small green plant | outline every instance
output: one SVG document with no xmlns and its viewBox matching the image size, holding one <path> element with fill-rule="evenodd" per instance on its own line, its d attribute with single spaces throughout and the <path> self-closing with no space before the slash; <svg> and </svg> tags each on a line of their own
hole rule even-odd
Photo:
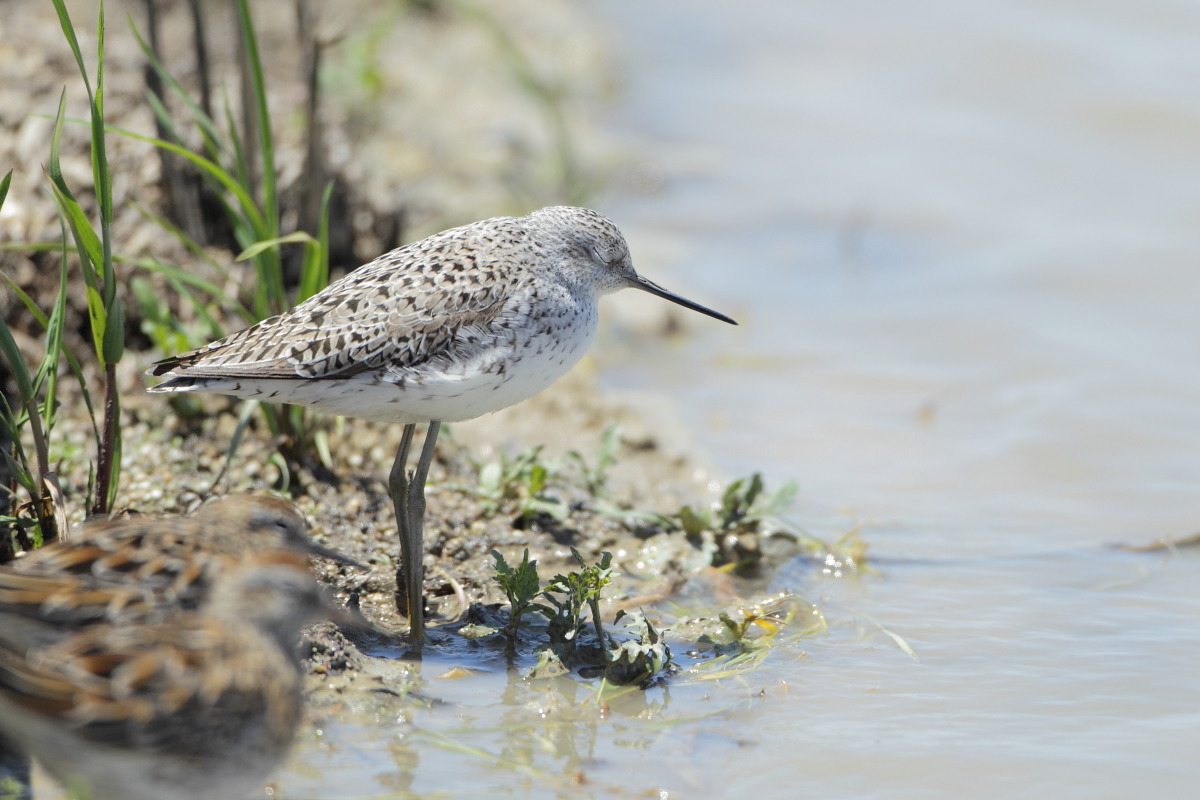
<svg viewBox="0 0 1200 800">
<path fill-rule="evenodd" d="M 668 529 L 682 530 L 701 547 L 713 553 L 714 566 L 728 565 L 740 573 L 753 573 L 761 560 L 760 538 L 777 536 L 821 546 L 821 543 L 786 524 L 781 516 L 793 501 L 797 492 L 797 484 L 788 482 L 771 492 L 766 492 L 761 474 L 756 472 L 749 478 L 732 481 L 726 488 L 719 502 L 707 509 L 696 509 L 685 505 L 676 512 L 658 517 L 658 521 Z"/>
<path fill-rule="evenodd" d="M 777 615 L 756 609 L 739 609 L 741 620 L 736 620 L 724 611 L 718 615 L 725 632 L 725 641 L 745 647 L 748 643 L 771 638 L 779 631 L 782 625 L 782 621 Z"/>
<path fill-rule="evenodd" d="M 560 522 L 565 521 L 571 513 L 571 504 L 549 492 L 552 485 L 568 490 L 582 487 L 593 499 L 603 501 L 592 505 L 597 513 L 626 515 L 606 503 L 608 475 L 620 446 L 620 428 L 616 424 L 605 427 L 594 460 L 590 461 L 577 451 L 571 450 L 562 461 L 542 458 L 542 445 L 532 446 L 511 457 L 502 451 L 495 460 L 482 461 L 466 455 L 476 469 L 475 485 L 461 485 L 454 488 L 477 498 L 483 516 L 489 517 L 515 510 L 518 525 L 525 525 L 542 513 Z"/>
<path fill-rule="evenodd" d="M 722 611 L 716 618 L 706 617 L 693 618 L 676 626 L 674 634 L 687 636 L 689 631 L 700 631 L 694 640 L 698 646 L 688 653 L 696 660 L 691 667 L 698 680 L 712 680 L 757 667 L 781 641 L 794 642 L 828 629 L 826 618 L 817 607 L 797 596 L 784 592 L 764 597 L 730 611 Z"/>
<path fill-rule="evenodd" d="M 99 227 L 98 233 L 64 178 L 59 153 L 65 110 L 65 89 L 61 95 L 52 131 L 46 171 L 62 229 L 58 288 L 50 314 L 9 278 L 4 278 L 46 336 L 39 366 L 31 371 L 18 349 L 7 319 L 0 326 L 0 350 L 16 383 L 20 404 L 14 409 L 5 401 L 0 412 L 0 424 L 6 444 L 2 454 L 13 484 L 5 487 L 10 512 L 2 520 L 8 530 L 15 530 L 22 547 L 33 546 L 66 532 L 65 504 L 50 457 L 51 438 L 57 416 L 59 371 L 64 359 L 80 387 L 92 424 L 97 459 L 90 475 L 88 506 L 93 515 L 111 510 L 118 490 L 121 452 L 120 409 L 116 378 L 117 365 L 123 355 L 125 318 L 115 270 L 110 227 L 113 213 L 112 185 L 106 153 L 103 106 L 104 66 L 104 6 L 100 4 L 97 27 L 97 57 L 94 87 L 83 58 L 75 30 L 63 0 L 53 0 L 57 16 L 84 83 L 89 102 L 90 156 Z M 103 405 L 99 425 L 87 377 L 75 356 L 63 347 L 68 293 L 68 230 L 82 276 L 93 350 L 103 375 Z M 29 495 L 29 503 L 13 508 L 18 486 Z M 12 173 L 0 183 L 0 205 L 6 197 Z M 32 465 L 24 444 L 26 429 L 33 449 Z"/>
<path fill-rule="evenodd" d="M 569 516 L 570 508 L 566 502 L 546 493 L 549 480 L 560 471 L 560 464 L 539 458 L 543 446 L 538 445 L 527 449 L 512 458 L 502 453 L 495 461 L 476 462 L 477 478 L 474 486 L 460 488 L 479 499 L 482 515 L 490 517 L 515 506 L 519 524 L 526 524 L 539 514 L 545 514 L 561 522 Z"/>
<path fill-rule="evenodd" d="M 48 319 L 29 296 L 9 280 L 12 289 L 30 309 L 48 332 L 42 363 L 32 375 L 19 349 L 6 319 L 0 319 L 0 350 L 16 385 L 19 401 L 17 408 L 11 407 L 6 396 L 0 394 L 0 453 L 4 459 L 11 484 L 1 488 L 6 494 L 3 505 L 6 512 L 0 518 L 4 538 L 0 545 L 1 561 L 12 557 L 14 534 L 23 549 L 40 544 L 43 538 L 54 538 L 59 532 L 52 509 L 52 502 L 57 493 L 57 480 L 50 463 L 48 441 L 54 425 L 56 408 L 55 391 L 58 364 L 62 354 L 61 339 L 66 296 L 65 253 L 60 265 L 60 283 L 52 316 Z M 24 516 L 13 506 L 19 485 L 28 494 L 29 516 Z M 0 182 L 0 209 L 10 188 L 12 172 L 9 171 Z M 22 433 L 27 426 L 34 451 L 34 468 L 26 451 Z"/>
<path fill-rule="evenodd" d="M 60 102 L 53 133 L 47 170 L 55 203 L 72 236 L 84 281 L 94 353 L 104 374 L 103 417 L 97 436 L 97 460 L 90 509 L 92 514 L 105 513 L 112 508 L 118 487 L 121 450 L 120 412 L 116 373 L 118 364 L 124 352 L 124 310 L 117 288 L 112 249 L 111 223 L 113 212 L 112 185 L 105 145 L 106 128 L 103 109 L 104 27 L 104 6 L 100 4 L 97 27 L 97 59 L 94 89 L 84 62 L 73 24 L 62 0 L 53 1 L 65 37 L 71 49 L 88 95 L 90 118 L 90 156 L 100 229 L 97 233 L 65 181 L 59 162 L 58 151 L 64 115 L 64 97 Z M 87 388 L 81 373 L 77 374 L 86 395 Z"/>
<path fill-rule="evenodd" d="M 608 683 L 622 685 L 633 683 L 646 686 L 671 667 L 671 651 L 662 635 L 640 610 L 617 612 L 614 623 L 625 619 L 625 629 L 633 638 L 618 641 L 604 633 L 600 619 L 599 596 L 612 579 L 611 553 L 603 552 L 597 564 L 587 564 L 579 552 L 571 548 L 579 569 L 555 577 L 544 589 L 540 587 L 535 561 L 530 561 L 527 548 L 518 566 L 510 566 L 499 552 L 491 551 L 496 563 L 495 578 L 504 590 L 510 605 L 510 616 L 504 632 L 511 648 L 515 646 L 517 632 L 526 614 L 535 610 L 547 619 L 546 643 L 540 646 L 541 656 L 532 673 L 540 675 L 560 674 L 576 666 L 585 674 L 601 674 Z M 584 611 L 590 609 L 597 643 L 585 653 L 580 652 L 577 641 L 585 626 Z M 540 594 L 545 603 L 536 602 Z"/>
<path fill-rule="evenodd" d="M 600 561 L 591 565 L 587 564 L 577 549 L 571 547 L 571 553 L 581 569 L 555 576 L 542 592 L 542 596 L 549 605 L 538 607 L 548 619 L 549 647 L 557 653 L 564 664 L 570 664 L 575 660 L 579 633 L 583 627 L 583 612 L 585 607 L 590 609 L 598 645 L 602 652 L 607 652 L 608 642 L 603 632 L 599 608 L 599 594 L 612 578 L 612 554 L 606 551 L 601 553 Z"/>
<path fill-rule="evenodd" d="M 521 562 L 514 567 L 509 565 L 498 551 L 492 549 L 491 553 L 495 561 L 495 578 L 504 590 L 510 605 L 510 613 L 509 620 L 504 632 L 511 646 L 515 643 L 517 631 L 525 614 L 538 608 L 534 601 L 541 590 L 540 583 L 537 573 L 537 560 L 530 561 L 528 548 L 524 548 Z"/>
<path fill-rule="evenodd" d="M 608 651 L 604 677 L 607 682 L 619 685 L 636 683 L 644 687 L 652 683 L 660 676 L 667 673 L 673 666 L 671 651 L 661 632 L 656 629 L 640 609 L 618 611 L 613 623 L 626 619 L 625 628 L 634 637 L 618 643 Z"/>
<path fill-rule="evenodd" d="M 579 469 L 588 492 L 594 498 L 607 498 L 607 484 L 609 471 L 615 462 L 617 453 L 621 445 L 621 427 L 613 422 L 604 428 L 593 464 L 577 451 L 572 450 L 567 453 L 567 458 L 575 463 Z"/>
</svg>

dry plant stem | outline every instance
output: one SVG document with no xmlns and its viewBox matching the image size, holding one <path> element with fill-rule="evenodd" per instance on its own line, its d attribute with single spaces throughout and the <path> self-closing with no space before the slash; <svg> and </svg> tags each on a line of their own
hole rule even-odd
<svg viewBox="0 0 1200 800">
<path fill-rule="evenodd" d="M 191 13 L 193 25 L 193 43 L 196 61 L 196 70 L 199 82 L 200 106 L 208 117 L 212 118 L 211 95 L 211 84 L 206 41 L 206 31 L 204 23 L 200 0 L 189 0 L 188 5 Z"/>
<path fill-rule="evenodd" d="M 199 190 L 195 180 L 189 180 L 181 159 L 165 150 L 159 150 L 159 157 L 164 184 L 176 219 L 192 240 L 202 243 L 206 241 L 203 218 L 200 208 Z M 161 59 L 159 28 L 156 0 L 145 0 L 148 36 L 150 49 Z M 167 100 L 161 77 L 151 64 L 147 63 L 144 69 L 144 79 L 147 89 L 165 105 Z M 155 115 L 156 136 L 160 139 L 168 139 L 170 134 L 160 119 Z"/>
<path fill-rule="evenodd" d="M 322 186 L 326 181 L 327 171 L 323 162 L 322 130 L 319 112 L 320 103 L 319 78 L 321 46 L 315 35 L 313 10 L 308 0 L 297 0 L 296 7 L 300 46 L 304 49 L 303 66 L 306 87 L 305 122 L 307 137 L 303 167 L 303 174 L 300 207 L 300 230 L 317 231 L 320 220 Z"/>
<path fill-rule="evenodd" d="M 59 484 L 57 473 L 51 472 L 45 475 L 42 480 L 43 493 L 48 493 L 54 524 L 53 528 L 54 534 L 59 540 L 66 541 L 70 539 L 70 528 L 67 517 L 65 498 Z M 43 526 L 42 530 L 46 532 L 47 528 Z"/>
</svg>

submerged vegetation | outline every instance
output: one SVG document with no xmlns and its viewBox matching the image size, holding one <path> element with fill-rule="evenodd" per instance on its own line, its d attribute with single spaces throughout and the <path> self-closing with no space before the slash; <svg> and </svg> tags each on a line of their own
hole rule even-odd
<svg viewBox="0 0 1200 800">
<path fill-rule="evenodd" d="M 640 608 L 619 608 L 612 619 L 614 625 L 624 620 L 627 639 L 604 632 L 600 603 L 615 599 L 603 596 L 615 576 L 612 552 L 604 551 L 590 564 L 575 547 L 569 548 L 577 569 L 558 574 L 544 586 L 526 547 L 518 564 L 510 565 L 499 551 L 493 550 L 494 578 L 509 602 L 507 623 L 497 631 L 507 639 L 510 657 L 521 642 L 538 656 L 529 674 L 540 675 L 577 671 L 582 675 L 602 674 L 609 683 L 647 685 L 678 670 L 668 641 L 672 639 L 708 671 L 718 659 L 725 669 L 743 668 L 760 662 L 784 629 L 802 637 L 824 630 L 827 622 L 817 609 L 798 597 L 786 593 L 697 617 L 684 618 L 660 630 Z M 789 524 L 783 515 L 796 496 L 794 483 L 767 492 L 760 473 L 731 482 L 712 507 L 697 509 L 687 505 L 667 514 L 626 509 L 621 517 L 631 530 L 647 538 L 663 530 L 684 532 L 690 545 L 704 553 L 711 566 L 749 576 L 763 566 L 764 552 L 760 539 L 780 539 L 793 552 L 809 554 L 831 575 L 857 571 L 862 563 L 866 548 L 852 531 L 831 546 Z M 524 492 L 496 493 L 493 465 L 519 463 L 522 469 L 500 472 L 512 475 L 514 485 L 524 486 L 522 477 L 537 472 L 539 490 L 551 475 L 560 489 L 596 499 L 597 474 L 584 469 L 572 476 L 558 464 L 538 462 L 539 447 L 515 457 L 476 465 L 481 483 L 488 488 L 482 514 L 511 513 L 518 522 L 527 514 Z M 612 467 L 619 444 L 619 428 L 608 426 L 594 462 Z M 582 500 L 573 507 L 575 514 L 614 515 L 607 496 L 591 509 Z M 587 464 L 579 452 L 572 452 L 569 462 Z M 459 486 L 461 491 L 482 494 L 482 490 Z M 740 559 L 729 558 L 734 546 Z"/>
</svg>

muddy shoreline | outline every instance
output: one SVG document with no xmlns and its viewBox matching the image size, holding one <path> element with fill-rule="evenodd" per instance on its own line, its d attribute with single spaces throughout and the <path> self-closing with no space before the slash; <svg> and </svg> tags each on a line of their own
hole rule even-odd
<svg viewBox="0 0 1200 800">
<path fill-rule="evenodd" d="M 597 514 L 567 466 L 568 450 L 591 459 L 607 424 L 621 425 L 621 443 L 606 488 L 608 506 L 634 511 L 671 513 L 684 504 L 706 505 L 716 492 L 690 437 L 659 397 L 616 397 L 598 390 L 592 362 L 588 359 L 538 398 L 477 421 L 453 425 L 443 438 L 430 477 L 426 531 L 426 590 L 436 643 L 438 626 L 459 619 L 472 607 L 499 603 L 504 596 L 492 578 L 493 548 L 515 561 L 527 547 L 545 579 L 572 566 L 571 547 L 591 561 L 611 551 L 621 578 L 609 593 L 609 600 L 665 598 L 702 565 L 703 557 L 680 533 L 663 532 L 613 513 Z M 198 412 L 181 418 L 165 400 L 145 394 L 143 371 L 161 352 L 131 350 L 119 364 L 124 444 L 117 508 L 147 513 L 188 511 L 213 494 L 248 490 L 280 492 L 298 504 L 317 539 L 369 565 L 366 572 L 328 563 L 316 566 L 321 578 L 383 628 L 402 631 L 406 622 L 393 611 L 398 540 L 385 482 L 401 428 L 347 419 L 314 418 L 329 441 L 330 463 L 323 466 L 312 453 L 291 473 L 273 458 L 277 445 L 257 417 L 228 464 L 227 454 L 240 406 L 225 398 L 201 398 Z M 331 160 L 344 180 L 362 179 L 357 198 L 369 220 L 361 226 L 358 249 L 381 247 L 379 220 L 392 215 L 420 233 L 448 219 L 509 212 L 542 194 L 553 203 L 553 187 L 547 184 L 500 198 L 512 166 L 492 155 L 481 164 L 477 139 L 437 140 L 449 167 L 440 178 L 435 163 L 414 169 L 411 159 L 373 161 L 383 140 L 411 150 L 437 138 L 446 121 L 426 115 L 428 130 L 413 132 L 427 98 L 409 96 L 402 111 L 391 100 L 374 112 L 375 131 L 368 133 L 345 105 L 328 103 Z M 17 134 L 0 147 L 0 160 L 19 165 L 4 212 L 5 241 L 51 241 L 59 232 L 53 209 L 40 185 L 50 118 L 65 85 L 69 116 L 84 117 L 80 80 L 49 3 L 11 2 L 9 24 L 23 29 L 38 46 L 3 44 L 10 79 L 4 88 L 3 122 Z M 196 260 L 136 209 L 161 205 L 158 159 L 148 145 L 110 135 L 109 154 L 115 179 L 117 251 L 187 266 Z M 572 508 L 566 519 L 521 519 L 509 502 L 485 509 L 474 490 L 481 463 L 543 444 L 541 458 L 562 468 L 564 477 L 546 491 Z M 154 122 L 141 96 L 142 58 L 125 24 L 110 11 L 106 37 L 106 115 L 119 127 L 150 132 Z M 56 457 L 72 523 L 81 521 L 93 444 L 78 389 L 63 381 Z M 379 60 L 388 77 L 405 72 L 397 60 L 422 58 L 435 40 L 451 52 L 469 51 L 481 35 L 478 28 L 434 14 L 409 18 L 399 35 L 410 50 Z M 271 26 L 271 4 L 256 4 L 272 105 L 285 110 L 300 91 L 288 32 Z M 603 41 L 594 33 L 580 40 L 564 63 L 564 90 L 582 98 L 564 104 L 595 106 L 613 79 L 602 64 Z M 579 7 L 563 2 L 552 9 L 525 4 L 505 11 L 508 23 L 536 13 L 540 24 L 519 28 L 530 53 L 568 29 L 584 30 Z M 362 665 L 362 655 L 326 627 L 314 639 L 313 674 L 324 677 Z M 89 206 L 86 137 L 80 127 L 67 126 L 62 155 L 65 174 Z M 4 270 L 36 297 L 53 254 L 4 253 Z M 685 335 L 676 311 L 665 306 L 637 319 L 637 335 Z M 301 143 L 288 125 L 280 125 L 279 163 L 285 178 L 299 169 Z M 71 9 L 88 59 L 95 8 L 81 7 Z M 492 103 L 519 109 L 528 102 L 515 85 Z M 513 122 L 510 134 L 542 146 L 536 126 Z M 321 29 L 355 37 L 360 33 L 340 16 Z M 425 64 L 430 84 L 447 79 L 449 64 Z M 230 266 L 232 282 L 240 277 L 231 253 L 213 250 L 208 255 Z M 32 328 L 21 341 L 33 360 L 39 343 Z M 12 320 L 22 312 L 13 297 L 5 297 L 5 314 Z M 186 84 L 194 64 L 169 64 Z M 476 170 L 475 188 L 462 186 L 463 169 Z M 155 277 L 123 264 L 123 276 Z M 87 353 L 82 328 L 72 345 Z M 183 34 L 166 24 L 165 36 L 177 38 Z M 81 298 L 70 298 L 76 314 L 83 311 Z M 402 189 L 387 197 L 386 183 Z M 552 47 L 546 58 L 566 57 Z"/>
</svg>

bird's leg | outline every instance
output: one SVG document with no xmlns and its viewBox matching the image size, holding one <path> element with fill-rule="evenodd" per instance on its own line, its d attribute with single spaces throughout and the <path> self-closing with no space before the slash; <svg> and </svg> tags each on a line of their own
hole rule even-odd
<svg viewBox="0 0 1200 800">
<path fill-rule="evenodd" d="M 396 608 L 399 613 L 411 619 L 409 596 L 407 593 L 410 585 L 407 575 L 410 566 L 413 562 L 413 549 L 411 545 L 411 534 L 407 504 L 408 492 L 407 460 L 416 425 L 407 423 L 404 428 L 401 442 L 389 476 L 388 484 L 397 523 L 401 546 L 401 565 L 396 574 Z M 416 550 L 419 558 L 420 543 L 418 539 Z"/>
<path fill-rule="evenodd" d="M 424 606 L 423 587 L 423 523 L 426 504 L 424 493 L 427 476 L 433 457 L 441 423 L 433 420 L 429 424 L 416 469 L 409 479 L 407 487 L 408 535 L 411 545 L 414 560 L 410 569 L 406 556 L 406 578 L 411 582 L 407 590 L 409 600 L 410 638 L 419 647 L 423 639 L 424 622 L 423 617 Z"/>
</svg>

